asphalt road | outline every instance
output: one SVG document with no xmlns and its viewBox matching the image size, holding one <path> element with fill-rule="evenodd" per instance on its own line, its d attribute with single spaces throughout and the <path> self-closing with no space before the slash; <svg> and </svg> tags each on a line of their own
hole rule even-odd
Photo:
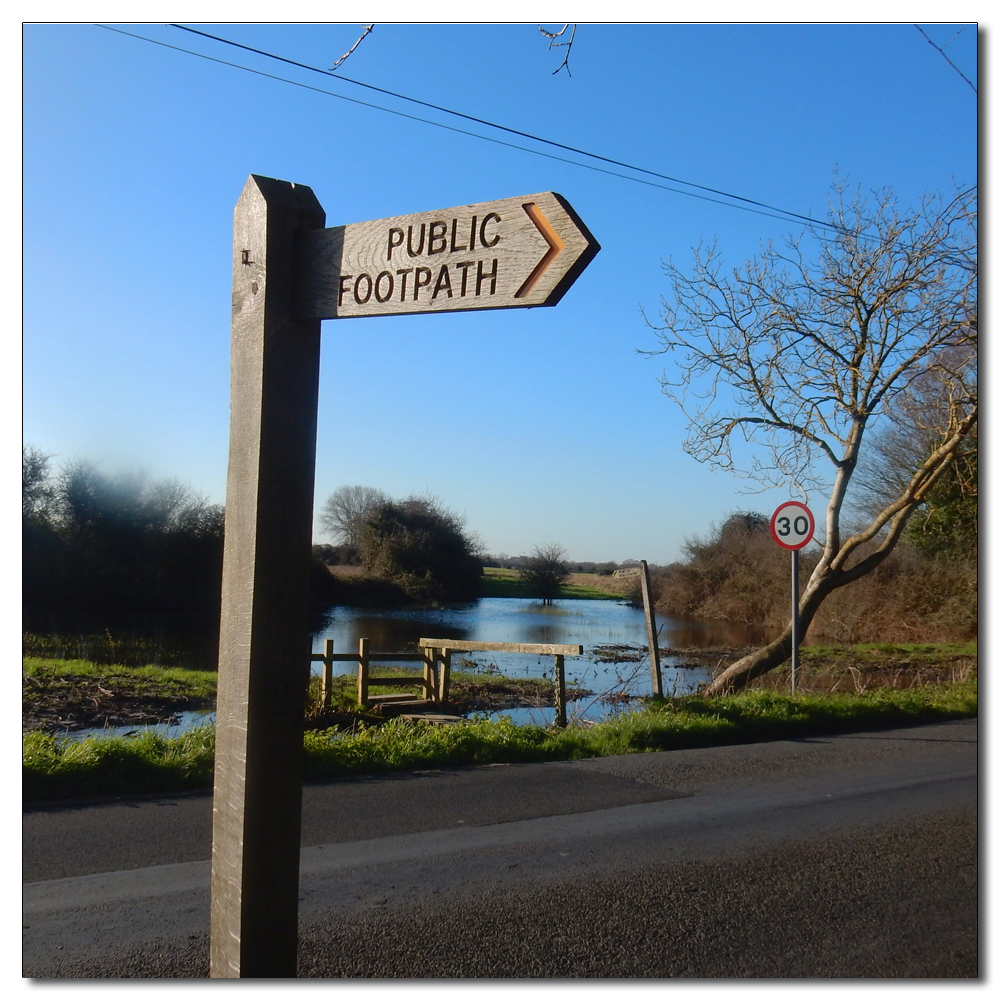
<svg viewBox="0 0 1000 1000">
<path fill-rule="evenodd" d="M 908 729 L 574 762 L 450 769 L 310 784 L 304 789 L 299 977 L 404 978 L 965 978 L 978 976 L 978 748 L 976 719 Z M 191 795 L 25 809 L 23 975 L 34 978 L 190 978 L 207 976 L 211 798 Z"/>
</svg>

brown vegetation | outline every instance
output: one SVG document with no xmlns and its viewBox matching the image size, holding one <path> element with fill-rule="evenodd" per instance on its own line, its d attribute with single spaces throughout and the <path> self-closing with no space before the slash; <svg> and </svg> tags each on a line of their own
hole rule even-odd
<svg viewBox="0 0 1000 1000">
<path fill-rule="evenodd" d="M 949 559 L 927 558 L 909 546 L 902 546 L 868 575 L 829 595 L 811 622 L 806 641 L 852 644 L 863 642 L 961 642 L 975 637 L 978 629 L 977 564 L 974 553 Z M 669 616 L 716 619 L 781 629 L 790 620 L 790 555 L 772 540 L 766 518 L 759 514 L 733 514 L 709 541 L 690 541 L 686 547 L 687 561 L 670 564 L 651 578 L 658 610 Z M 803 576 L 809 573 L 818 556 L 805 551 L 800 555 Z"/>
</svg>

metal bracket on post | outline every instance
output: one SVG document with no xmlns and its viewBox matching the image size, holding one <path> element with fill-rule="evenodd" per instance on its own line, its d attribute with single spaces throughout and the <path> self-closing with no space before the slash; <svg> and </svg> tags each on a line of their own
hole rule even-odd
<svg viewBox="0 0 1000 1000">
<path fill-rule="evenodd" d="M 311 654 L 307 620 L 320 349 L 320 320 L 295 317 L 293 251 L 297 231 L 323 228 L 326 215 L 310 188 L 251 175 L 236 206 L 234 217 L 230 439 L 218 681 L 211 893 L 210 975 L 214 978 L 288 978 L 296 975 L 297 921 L 305 687 L 303 669 Z"/>
</svg>

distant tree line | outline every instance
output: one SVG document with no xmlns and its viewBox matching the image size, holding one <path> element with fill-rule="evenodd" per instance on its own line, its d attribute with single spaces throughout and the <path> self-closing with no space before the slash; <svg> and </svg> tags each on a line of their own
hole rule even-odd
<svg viewBox="0 0 1000 1000">
<path fill-rule="evenodd" d="M 141 473 L 111 475 L 85 460 L 67 462 L 60 470 L 53 467 L 50 456 L 31 446 L 24 447 L 22 457 L 23 620 L 26 629 L 42 632 L 117 629 L 188 631 L 218 628 L 224 519 L 223 507 L 211 504 L 176 480 L 154 480 Z"/>
<path fill-rule="evenodd" d="M 601 562 L 562 560 L 567 574 L 574 573 L 594 574 L 606 576 L 610 576 L 617 570 L 626 566 L 639 564 L 637 560 L 626 560 L 622 562 L 606 561 Z M 482 566 L 495 568 L 520 569 L 532 558 L 528 555 L 510 556 L 503 553 L 497 554 L 484 554 L 481 558 Z"/>
</svg>

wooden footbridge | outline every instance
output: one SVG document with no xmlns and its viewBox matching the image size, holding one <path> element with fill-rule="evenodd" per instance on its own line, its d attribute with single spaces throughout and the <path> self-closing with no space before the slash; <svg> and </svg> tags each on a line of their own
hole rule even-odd
<svg viewBox="0 0 1000 1000">
<path fill-rule="evenodd" d="M 358 704 L 363 709 L 378 705 L 391 713 L 439 723 L 458 722 L 462 717 L 441 712 L 448 702 L 452 653 L 482 651 L 550 655 L 554 657 L 554 699 L 557 725 L 566 726 L 565 656 L 580 656 L 584 651 L 582 645 L 482 642 L 452 639 L 420 638 L 418 652 L 372 653 L 368 638 L 360 638 L 358 653 L 334 653 L 334 640 L 325 640 L 323 653 L 312 653 L 312 661 L 324 663 L 321 678 L 321 698 L 323 711 L 330 709 L 334 662 L 358 662 Z M 403 663 L 420 664 L 420 672 L 403 675 L 372 675 L 371 664 L 399 664 Z M 410 689 L 397 694 L 369 694 L 370 687 L 388 687 Z"/>
</svg>

